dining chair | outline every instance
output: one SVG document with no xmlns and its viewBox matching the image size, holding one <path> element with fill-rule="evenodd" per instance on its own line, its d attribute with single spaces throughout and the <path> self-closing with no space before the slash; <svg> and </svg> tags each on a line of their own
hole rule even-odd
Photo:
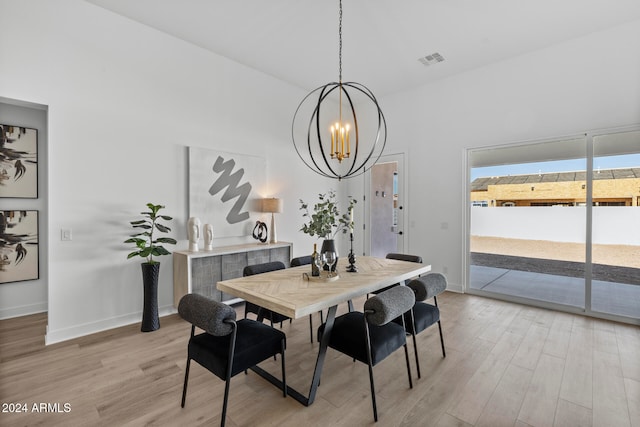
<svg viewBox="0 0 640 427">
<path fill-rule="evenodd" d="M 417 255 L 406 254 L 396 253 L 388 253 L 385 258 L 418 263 L 422 263 L 423 261 L 422 257 Z M 387 290 L 395 286 L 399 285 L 399 283 L 391 285 L 371 293 L 376 294 Z"/>
<path fill-rule="evenodd" d="M 447 281 L 445 276 L 440 273 L 429 273 L 411 281 L 407 285 L 414 293 L 416 302 L 413 308 L 413 323 L 409 317 L 405 312 L 404 319 L 396 319 L 393 321 L 399 324 L 404 323 L 407 325 L 407 330 L 412 333 L 418 378 L 421 377 L 419 360 L 417 346 L 415 336 L 437 322 L 439 330 L 443 359 L 446 355 L 440 317 L 440 312 L 437 302 L 437 296 L 447 288 Z M 434 305 L 422 302 L 431 298 L 434 298 Z"/>
<path fill-rule="evenodd" d="M 188 352 L 181 404 L 181 408 L 185 407 L 190 365 L 192 359 L 225 382 L 225 387 L 220 425 L 224 427 L 225 423 L 231 378 L 241 372 L 246 370 L 271 357 L 281 353 L 282 385 L 283 397 L 287 396 L 285 368 L 285 356 L 286 338 L 283 332 L 259 322 L 248 319 L 236 320 L 236 311 L 231 307 L 198 294 L 187 294 L 181 298 L 178 307 L 178 312 L 181 317 L 192 325 L 188 347 Z M 195 327 L 202 329 L 203 333 L 195 334 Z"/>
<path fill-rule="evenodd" d="M 290 266 L 292 267 L 296 267 L 304 265 L 310 265 L 312 262 L 312 258 L 310 255 L 302 256 L 291 259 Z M 312 315 L 309 315 L 310 340 L 313 344 L 313 331 L 314 333 Z M 321 324 L 324 323 L 323 311 L 319 311 L 321 322 Z"/>
<path fill-rule="evenodd" d="M 245 308 L 244 317 L 247 318 L 248 313 L 254 313 L 259 318 L 261 317 L 270 321 L 271 327 L 275 323 L 280 323 L 281 327 L 284 320 L 291 320 L 289 317 L 262 307 L 249 301 L 245 301 Z M 284 263 L 280 261 L 274 261 L 265 263 L 257 264 L 244 267 L 243 272 L 244 277 L 278 270 L 285 269 Z"/>
<path fill-rule="evenodd" d="M 413 388 L 406 338 L 407 331 L 404 325 L 396 324 L 393 320 L 400 317 L 402 323 L 404 319 L 403 313 L 409 312 L 409 317 L 415 302 L 414 292 L 406 286 L 397 286 L 378 294 L 366 300 L 364 304 L 364 312 L 353 311 L 336 317 L 330 331 L 328 346 L 352 358 L 368 365 L 374 420 L 378 420 L 373 371 L 373 367 L 392 354 L 401 347 L 404 347 L 406 365 L 410 388 Z M 320 341 L 326 326 L 326 322 L 318 328 L 318 337 Z"/>
<path fill-rule="evenodd" d="M 305 255 L 307 256 L 302 256 L 293 258 L 290 263 L 290 267 L 295 267 L 305 265 L 310 265 L 312 262 L 312 256 L 310 255 Z"/>
</svg>

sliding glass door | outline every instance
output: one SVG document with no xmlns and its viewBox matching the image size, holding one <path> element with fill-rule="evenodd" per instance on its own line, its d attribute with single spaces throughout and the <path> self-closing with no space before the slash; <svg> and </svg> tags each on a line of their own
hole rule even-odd
<svg viewBox="0 0 640 427">
<path fill-rule="evenodd" d="M 578 137 L 563 140 L 479 150 L 470 153 L 470 254 L 469 289 L 477 292 L 562 305 L 583 309 L 585 300 L 585 262 L 586 138 Z"/>
<path fill-rule="evenodd" d="M 640 131 L 612 133 L 593 136 L 593 198 L 592 241 L 592 276 L 591 309 L 595 312 L 640 319 Z"/>
<path fill-rule="evenodd" d="M 469 175 L 468 292 L 577 312 L 585 312 L 603 317 L 640 319 L 640 131 L 600 134 L 591 134 L 570 138 L 473 150 L 468 153 Z"/>
</svg>

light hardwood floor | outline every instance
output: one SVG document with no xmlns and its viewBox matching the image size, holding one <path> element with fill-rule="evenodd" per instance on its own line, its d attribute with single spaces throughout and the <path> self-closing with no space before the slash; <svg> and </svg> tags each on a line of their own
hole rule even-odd
<svg viewBox="0 0 640 427">
<path fill-rule="evenodd" d="M 640 327 L 503 302 L 475 296 L 446 293 L 439 297 L 447 356 L 442 358 L 436 326 L 418 336 L 423 379 L 415 380 L 413 390 L 408 385 L 402 350 L 374 368 L 381 426 L 520 426 L 640 426 Z M 162 318 L 160 331 L 140 333 L 138 324 L 44 347 L 46 313 L 0 321 L 0 403 L 27 403 L 28 413 L 0 413 L 0 426 L 140 426 L 144 425 L 173 426 L 219 425 L 223 383 L 194 362 L 192 366 L 186 408 L 179 408 L 190 326 L 175 315 Z M 373 425 L 367 367 L 329 349 L 317 400 L 308 409 L 290 398 L 283 398 L 280 391 L 253 373 L 237 375 L 232 381 L 227 426 L 350 426 Z M 287 382 L 304 393 L 308 389 L 318 344 L 309 344 L 309 323 L 306 318 L 282 326 L 288 337 L 287 360 Z M 61 413 L 33 413 L 33 403 L 59 403 Z M 279 362 L 269 360 L 262 365 L 279 376 Z M 413 356 L 410 361 L 416 378 Z"/>
</svg>

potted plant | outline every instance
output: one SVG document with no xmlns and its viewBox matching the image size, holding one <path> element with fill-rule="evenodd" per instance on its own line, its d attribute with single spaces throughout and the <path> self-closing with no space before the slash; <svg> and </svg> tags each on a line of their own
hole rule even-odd
<svg viewBox="0 0 640 427">
<path fill-rule="evenodd" d="M 337 252 L 334 238 L 341 230 L 344 234 L 353 227 L 353 206 L 358 202 L 354 199 L 350 198 L 347 213 L 340 214 L 334 190 L 330 190 L 326 193 L 322 193 L 318 195 L 319 200 L 313 207 L 311 212 L 309 208 L 309 204 L 300 199 L 300 208 L 303 212 L 303 217 L 309 221 L 299 230 L 306 234 L 324 239 L 321 248 L 321 253 L 329 251 Z M 335 271 L 337 260 L 332 269 Z"/>
<path fill-rule="evenodd" d="M 157 213 L 166 206 L 147 203 L 149 211 L 140 213 L 145 218 L 129 222 L 134 229 L 140 229 L 145 230 L 130 236 L 124 243 L 135 243 L 136 250 L 128 254 L 127 259 L 139 256 L 147 260 L 141 264 L 142 268 L 144 295 L 144 304 L 141 331 L 146 332 L 157 330 L 160 326 L 158 313 L 157 292 L 160 265 L 159 261 L 154 260 L 154 256 L 168 255 L 171 253 L 161 245 L 164 244 L 177 244 L 176 240 L 169 237 L 154 237 L 154 231 L 167 233 L 172 230 L 158 220 L 171 221 L 173 217 Z"/>
</svg>

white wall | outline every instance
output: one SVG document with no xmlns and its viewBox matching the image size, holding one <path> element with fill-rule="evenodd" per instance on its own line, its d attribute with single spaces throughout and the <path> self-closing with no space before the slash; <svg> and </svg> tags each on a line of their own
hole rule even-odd
<svg viewBox="0 0 640 427">
<path fill-rule="evenodd" d="M 640 20 L 630 23 L 449 78 L 414 90 L 383 98 L 380 102 L 389 124 L 389 152 L 408 148 L 408 163 L 409 227 L 406 231 L 410 253 L 422 255 L 435 271 L 446 271 L 451 289 L 463 290 L 465 212 L 468 202 L 465 187 L 464 157 L 466 148 L 479 147 L 572 134 L 586 130 L 636 124 L 640 119 Z M 436 66 L 446 66 L 446 62 Z"/>
<path fill-rule="evenodd" d="M 516 239 L 584 243 L 586 238 L 586 207 L 536 207 L 494 208 L 472 207 L 470 221 L 470 234 L 476 236 L 487 236 Z M 592 243 L 596 244 L 640 246 L 640 208 L 634 207 L 611 207 L 593 207 L 592 229 Z"/>
<path fill-rule="evenodd" d="M 79 0 L 40 0 L 20 1 L 0 0 L 0 50 L 5 53 L 0 72 L 0 96 L 42 104 L 49 107 L 49 208 L 48 343 L 141 320 L 142 288 L 139 261 L 125 260 L 130 248 L 122 243 L 131 232 L 128 222 L 137 218 L 147 202 L 166 204 L 166 213 L 174 216 L 173 236 L 180 240 L 176 249 L 186 249 L 187 193 L 187 146 L 198 146 L 237 153 L 264 156 L 267 160 L 267 175 L 272 194 L 284 199 L 284 212 L 277 217 L 279 239 L 294 242 L 294 255 L 310 254 L 313 241 L 297 231 L 303 223 L 298 208 L 298 198 L 311 198 L 335 182 L 328 182 L 307 169 L 297 158 L 289 137 L 292 114 L 305 93 L 270 77 Z M 161 314 L 172 311 L 172 257 L 163 257 L 158 295 Z M 60 242 L 61 228 L 73 229 L 73 241 Z"/>
</svg>

